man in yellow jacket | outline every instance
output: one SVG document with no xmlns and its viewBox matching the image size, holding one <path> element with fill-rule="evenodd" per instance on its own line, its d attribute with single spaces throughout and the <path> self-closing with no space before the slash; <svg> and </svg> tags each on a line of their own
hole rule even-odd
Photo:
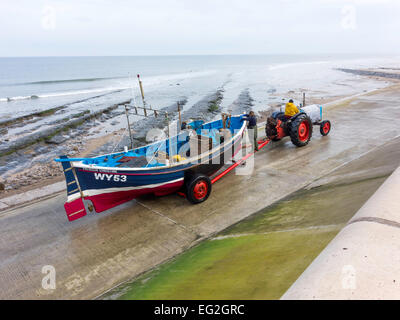
<svg viewBox="0 0 400 320">
<path fill-rule="evenodd" d="M 292 99 L 291 98 L 287 104 L 286 103 L 285 110 L 285 117 L 288 119 L 295 115 L 296 114 L 300 112 L 296 105 L 294 103 Z"/>
</svg>

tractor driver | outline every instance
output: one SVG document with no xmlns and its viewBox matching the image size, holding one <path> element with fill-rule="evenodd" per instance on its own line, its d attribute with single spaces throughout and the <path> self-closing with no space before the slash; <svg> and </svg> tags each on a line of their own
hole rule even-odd
<svg viewBox="0 0 400 320">
<path fill-rule="evenodd" d="M 285 110 L 285 114 L 284 114 L 286 119 L 289 119 L 296 114 L 300 112 L 297 106 L 295 105 L 293 100 L 291 98 L 287 104 L 286 103 Z"/>
</svg>

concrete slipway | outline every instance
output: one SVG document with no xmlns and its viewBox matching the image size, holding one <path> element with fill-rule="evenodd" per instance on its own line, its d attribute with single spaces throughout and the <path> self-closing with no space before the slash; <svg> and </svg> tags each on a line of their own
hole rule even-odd
<svg viewBox="0 0 400 320">
<path fill-rule="evenodd" d="M 93 298 L 110 288 L 143 272 L 163 262 L 208 237 L 216 233 L 339 168 L 400 135 L 400 125 L 393 119 L 400 119 L 399 94 L 394 87 L 354 98 L 326 108 L 325 117 L 333 122 L 333 129 L 330 136 L 322 138 L 316 129 L 311 144 L 303 148 L 296 148 L 287 140 L 276 144 L 274 148 L 256 153 L 254 170 L 251 175 L 236 175 L 232 173 L 214 185 L 212 194 L 208 201 L 200 205 L 194 206 L 178 196 L 170 196 L 159 198 L 148 197 L 131 202 L 102 214 L 92 214 L 73 223 L 67 222 L 63 207 L 66 194 L 60 194 L 19 208 L 9 209 L 0 213 L 0 299 L 44 299 Z M 43 276 L 41 271 L 44 265 L 53 265 L 56 271 L 56 290 L 44 290 L 41 285 Z"/>
</svg>

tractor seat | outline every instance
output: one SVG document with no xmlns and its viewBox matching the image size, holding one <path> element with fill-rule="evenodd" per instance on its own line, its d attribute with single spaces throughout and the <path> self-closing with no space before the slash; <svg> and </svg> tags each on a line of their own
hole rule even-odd
<svg viewBox="0 0 400 320">
<path fill-rule="evenodd" d="M 285 116 L 284 112 L 273 112 L 272 114 L 272 118 L 283 121 L 283 122 L 288 120 L 289 118 Z"/>
</svg>

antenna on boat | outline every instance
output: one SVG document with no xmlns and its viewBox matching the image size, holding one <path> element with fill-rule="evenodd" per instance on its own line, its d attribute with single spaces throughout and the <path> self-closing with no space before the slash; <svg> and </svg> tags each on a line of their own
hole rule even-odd
<svg viewBox="0 0 400 320">
<path fill-rule="evenodd" d="M 133 149 L 133 140 L 130 123 L 129 118 L 128 104 L 127 106 L 125 103 L 124 108 L 125 106 L 125 112 L 127 120 L 127 125 L 129 132 L 129 136 L 131 144 L 131 149 Z M 135 110 L 137 108 L 136 104 L 136 100 L 134 90 L 131 74 L 129 73 L 128 73 L 131 81 L 130 81 L 132 85 L 131 88 L 132 94 L 132 98 Z"/>
<path fill-rule="evenodd" d="M 133 149 L 133 140 L 132 136 L 130 123 L 129 118 L 128 108 L 126 104 L 125 107 L 125 111 L 127 119 L 127 124 L 129 131 L 129 135 L 131 143 L 131 149 Z"/>
</svg>

